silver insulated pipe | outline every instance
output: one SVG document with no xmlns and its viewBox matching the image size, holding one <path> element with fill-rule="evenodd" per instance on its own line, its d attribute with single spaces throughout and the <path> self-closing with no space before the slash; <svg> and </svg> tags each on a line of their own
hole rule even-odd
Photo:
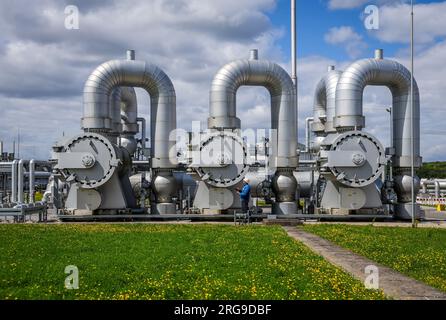
<svg viewBox="0 0 446 320">
<path fill-rule="evenodd" d="M 363 113 L 363 93 L 366 86 L 371 85 L 388 87 L 392 93 L 393 135 L 393 166 L 395 170 L 395 188 L 398 198 L 398 203 L 395 207 L 395 215 L 400 218 L 407 219 L 421 216 L 421 211 L 412 212 L 412 186 L 416 194 L 420 188 L 420 181 L 418 177 L 411 175 L 412 159 L 412 150 L 413 150 L 414 167 L 421 167 L 422 161 L 420 154 L 420 99 L 418 86 L 415 80 L 413 87 L 413 114 L 411 110 L 411 90 L 412 78 L 411 73 L 406 67 L 395 61 L 383 59 L 383 50 L 376 50 L 374 59 L 365 59 L 354 63 L 345 70 L 338 83 L 336 93 L 336 112 L 334 125 L 339 132 L 356 129 L 361 130 L 365 125 L 365 119 Z M 412 149 L 412 131 L 414 148 Z"/>
<path fill-rule="evenodd" d="M 337 132 L 336 131 L 333 126 L 333 119 L 335 115 L 336 93 L 337 84 L 342 74 L 342 71 L 335 70 L 335 66 L 328 66 L 328 72 L 320 81 L 317 85 L 314 98 L 313 117 L 314 119 L 312 129 L 318 136 L 325 136 L 325 133 Z"/>
<path fill-rule="evenodd" d="M 138 123 L 137 125 L 138 112 L 137 97 L 134 88 L 126 87 L 121 87 L 121 97 L 120 95 L 122 105 L 121 106 L 120 114 L 122 123 L 122 132 L 125 134 L 132 134 L 134 135 L 138 133 Z"/>
<path fill-rule="evenodd" d="M 173 84 L 168 76 L 157 66 L 143 61 L 125 60 L 112 60 L 102 64 L 90 75 L 84 87 L 84 115 L 82 121 L 82 126 L 85 131 L 111 132 L 112 126 L 112 120 L 110 112 L 110 98 L 113 91 L 119 87 L 141 87 L 147 91 L 151 99 L 151 108 L 152 168 L 173 168 L 177 165 L 175 146 L 175 141 L 170 141 L 169 137 L 172 131 L 176 129 L 176 96 Z M 134 59 L 134 54 L 128 54 L 129 59 Z"/>
<path fill-rule="evenodd" d="M 210 116 L 208 120 L 208 127 L 211 129 L 240 129 L 241 125 L 240 120 L 236 115 L 236 97 L 238 89 L 242 86 L 263 86 L 268 90 L 271 96 L 271 128 L 277 131 L 277 143 L 271 143 L 277 146 L 276 157 L 276 167 L 283 168 L 296 168 L 298 164 L 297 147 L 297 127 L 296 116 L 297 112 L 296 97 L 296 90 L 290 75 L 281 67 L 273 62 L 267 61 L 257 60 L 258 55 L 257 50 L 253 50 L 250 55 L 252 59 L 238 60 L 230 63 L 226 65 L 218 71 L 213 80 L 210 93 Z"/>
<path fill-rule="evenodd" d="M 17 184 L 17 201 L 19 204 L 23 204 L 24 202 L 24 166 L 25 162 L 24 160 L 20 160 L 18 163 L 18 167 Z"/>
<path fill-rule="evenodd" d="M 289 74 L 281 66 L 269 61 L 258 61 L 258 50 L 252 50 L 250 54 L 251 59 L 234 61 L 226 65 L 218 71 L 213 80 L 210 93 L 210 116 L 208 120 L 208 128 L 220 130 L 229 129 L 241 129 L 241 121 L 236 115 L 236 96 L 239 88 L 244 85 L 265 87 L 271 95 L 271 128 L 273 132 L 271 143 L 273 148 L 272 153 L 276 170 L 275 174 L 272 180 L 272 185 L 276 200 L 273 206 L 273 214 L 297 214 L 297 201 L 298 185 L 292 171 L 298 166 L 297 143 L 297 117 L 296 88 Z"/>
<path fill-rule="evenodd" d="M 138 115 L 137 96 L 134 88 L 130 87 L 119 87 L 114 90 L 112 96 L 112 103 L 111 105 L 112 109 L 114 129 L 120 136 L 119 140 L 121 146 L 125 148 L 132 155 L 134 154 L 137 148 L 137 142 L 135 136 L 138 132 L 137 115 Z"/>
<path fill-rule="evenodd" d="M 18 160 L 14 160 L 12 163 L 12 168 L 11 166 L 12 171 L 11 178 L 11 202 L 13 203 L 17 203 L 18 201 L 18 194 L 17 190 L 18 184 L 18 170 L 19 162 Z"/>
<path fill-rule="evenodd" d="M 35 178 L 36 174 L 35 169 L 36 162 L 33 158 L 29 163 L 29 203 L 34 203 L 35 201 Z"/>
<path fill-rule="evenodd" d="M 335 127 L 341 131 L 355 129 L 353 128 L 362 129 L 365 125 L 365 119 L 363 113 L 363 94 L 365 87 L 369 85 L 380 86 L 385 86 L 389 88 L 392 94 L 393 103 L 393 140 L 395 151 L 395 155 L 393 161 L 395 167 L 411 168 L 411 124 L 410 103 L 411 73 L 406 67 L 395 61 L 383 59 L 382 50 L 377 50 L 374 59 L 365 59 L 354 63 L 345 70 L 338 82 L 336 93 L 336 104 Z M 415 81 L 414 86 L 414 103 L 413 108 L 414 125 L 415 163 L 418 168 L 421 164 L 420 149 L 420 100 L 418 87 Z"/>
</svg>

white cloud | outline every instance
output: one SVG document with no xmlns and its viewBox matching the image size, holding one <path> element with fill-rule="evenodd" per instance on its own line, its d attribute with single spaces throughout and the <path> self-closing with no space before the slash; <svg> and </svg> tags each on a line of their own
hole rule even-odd
<svg viewBox="0 0 446 320">
<path fill-rule="evenodd" d="M 367 47 L 367 45 L 364 41 L 362 36 L 355 32 L 352 27 L 346 26 L 339 27 L 335 27 L 330 29 L 324 38 L 327 43 L 334 45 L 343 46 L 348 54 L 351 58 L 356 58 L 360 56 Z"/>
<path fill-rule="evenodd" d="M 444 39 L 446 36 L 446 21 L 445 17 L 446 7 L 446 1 L 437 3 L 419 4 L 415 5 L 414 11 L 415 31 L 415 41 L 417 45 L 422 45 L 431 44 L 439 39 Z M 406 44 L 410 43 L 410 5 L 406 4 L 400 4 L 396 5 L 388 5 L 380 7 L 380 25 L 379 30 L 374 30 L 369 33 L 376 37 L 381 41 L 389 43 L 399 43 Z"/>
<path fill-rule="evenodd" d="M 372 2 L 373 1 L 367 0 L 329 0 L 328 5 L 329 9 L 334 10 L 347 9 L 351 9 L 358 8 Z M 406 2 L 408 1 L 400 0 L 379 0 L 374 2 L 380 5 L 386 4 L 399 3 Z"/>
<path fill-rule="evenodd" d="M 415 69 L 414 74 L 420 89 L 421 99 L 421 141 L 422 155 L 425 159 L 430 161 L 437 160 L 446 160 L 446 141 L 444 138 L 446 135 L 446 114 L 444 100 L 444 94 L 446 91 L 446 82 L 443 80 L 446 73 L 446 66 L 444 63 L 444 57 L 446 57 L 446 40 L 433 45 L 417 54 L 415 58 Z M 402 57 L 398 57 L 398 60 L 406 66 L 410 66 L 410 61 L 407 55 Z"/>
<path fill-rule="evenodd" d="M 418 52 L 415 57 L 415 77 L 419 87 L 421 96 L 421 154 L 425 161 L 446 160 L 446 121 L 444 103 L 444 94 L 446 90 L 446 83 L 443 79 L 446 72 L 446 65 L 443 61 L 446 56 L 446 41 L 442 41 Z M 304 124 L 305 118 L 312 115 L 313 93 L 317 82 L 325 75 L 327 66 L 334 64 L 340 70 L 344 70 L 354 61 L 332 61 L 323 57 L 313 57 L 300 59 L 299 66 L 299 140 L 303 141 L 304 133 Z M 364 93 L 364 113 L 366 117 L 366 126 L 364 130 L 374 135 L 385 145 L 389 146 L 390 129 L 389 114 L 384 110 L 392 104 L 391 92 L 386 88 L 369 86 Z M 392 57 L 385 57 L 398 61 L 407 67 L 411 64 L 407 54 Z"/>
<path fill-rule="evenodd" d="M 124 57 L 126 48 L 136 49 L 137 59 L 149 61 L 158 65 L 170 76 L 176 88 L 177 98 L 178 127 L 191 128 L 191 120 L 201 120 L 205 125 L 208 115 L 208 93 L 213 76 L 222 65 L 232 60 L 247 57 L 250 48 L 259 48 L 261 57 L 281 62 L 282 54 L 275 44 L 284 32 L 275 28 L 265 13 L 275 7 L 276 0 L 231 0 L 223 1 L 180 0 L 84 1 L 78 0 L 68 1 L 45 0 L 33 3 L 22 1 L 0 2 L 0 27 L 2 31 L 0 47 L 0 139 L 7 142 L 6 146 L 9 150 L 19 127 L 22 135 L 22 156 L 45 158 L 49 156 L 52 143 L 64 133 L 79 133 L 82 113 L 82 91 L 84 83 L 91 71 L 104 61 Z M 65 30 L 64 25 L 64 7 L 69 4 L 78 5 L 80 13 L 80 30 Z M 141 115 L 149 116 L 149 99 L 146 93 L 138 92 Z M 240 101 L 240 112 L 253 106 L 241 94 Z"/>
<path fill-rule="evenodd" d="M 222 65 L 234 59 L 247 57 L 249 49 L 256 47 L 260 49 L 260 57 L 277 61 L 289 71 L 289 63 L 284 61 L 284 54 L 278 49 L 277 41 L 283 34 L 271 24 L 265 12 L 275 7 L 275 0 L 180 1 L 168 0 L 145 1 L 140 0 L 112 2 L 96 1 L 69 1 L 41 0 L 38 6 L 28 1 L 0 1 L 0 71 L 0 139 L 6 141 L 8 150 L 19 126 L 22 134 L 22 156 L 47 159 L 53 142 L 65 132 L 66 137 L 79 133 L 82 113 L 82 90 L 84 82 L 93 69 L 106 60 L 123 57 L 127 48 L 137 49 L 137 57 L 157 64 L 171 77 L 177 92 L 178 127 L 189 128 L 192 120 L 199 120 L 205 125 L 208 115 L 208 93 L 213 76 Z M 417 52 L 415 75 L 421 91 L 422 105 L 422 155 L 427 160 L 446 160 L 444 99 L 446 66 L 443 61 L 446 54 L 446 41 L 435 44 L 429 43 Z M 312 56 L 299 59 L 298 69 L 299 83 L 299 140 L 304 141 L 304 118 L 312 115 L 314 87 L 327 70 L 328 65 L 337 64 L 341 70 L 355 60 L 335 62 L 323 56 Z M 245 127 L 269 128 L 270 116 L 267 90 L 256 88 L 242 88 L 238 97 L 238 114 Z M 383 89 L 366 89 L 364 109 L 368 117 L 366 130 L 377 135 L 385 145 L 388 140 L 388 117 L 383 107 L 391 103 L 390 94 Z M 63 8 L 69 2 L 79 5 L 81 16 L 80 31 L 68 31 L 63 28 Z M 334 45 L 344 45 L 350 40 L 362 41 L 355 34 L 354 30 L 333 34 L 330 38 Z M 138 89 L 138 100 L 141 115 L 149 118 L 149 97 Z M 408 66 L 407 54 L 402 52 L 396 59 Z M 44 16 L 42 8 L 47 9 Z"/>
<path fill-rule="evenodd" d="M 334 10 L 335 9 L 349 9 L 359 7 L 370 1 L 368 0 L 330 0 L 329 3 L 329 8 Z"/>
</svg>

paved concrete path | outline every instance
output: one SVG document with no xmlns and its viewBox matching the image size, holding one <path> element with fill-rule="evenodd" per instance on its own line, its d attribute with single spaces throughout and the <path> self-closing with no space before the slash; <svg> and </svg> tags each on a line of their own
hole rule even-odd
<svg viewBox="0 0 446 320">
<path fill-rule="evenodd" d="M 289 236 L 305 244 L 312 250 L 327 260 L 331 263 L 344 270 L 362 282 L 364 282 L 366 277 L 365 268 L 372 265 L 378 267 L 379 273 L 379 287 L 388 297 L 399 300 L 446 300 L 446 294 L 423 283 L 408 277 L 398 272 L 359 255 L 355 254 L 320 237 L 294 227 L 283 227 L 287 232 Z"/>
</svg>

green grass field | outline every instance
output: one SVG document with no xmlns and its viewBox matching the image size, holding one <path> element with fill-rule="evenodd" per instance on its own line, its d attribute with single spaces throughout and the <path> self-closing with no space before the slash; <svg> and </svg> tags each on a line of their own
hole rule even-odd
<svg viewBox="0 0 446 320">
<path fill-rule="evenodd" d="M 387 266 L 409 276 L 424 282 L 443 291 L 446 291 L 446 229 L 419 228 L 377 227 L 370 226 L 326 225 L 311 225 L 303 226 L 304 230 L 309 231 L 361 255 L 365 256 L 377 262 Z"/>
<path fill-rule="evenodd" d="M 139 224 L 86 224 L 82 225 L 0 225 L 0 299 L 273 299 L 385 299 L 381 292 L 366 290 L 362 284 L 316 255 L 303 245 L 289 238 L 281 228 L 258 226 L 238 227 L 226 225 L 161 225 Z M 79 270 L 79 290 L 66 290 L 64 284 L 66 275 L 64 271 L 67 265 L 76 265 Z"/>
</svg>

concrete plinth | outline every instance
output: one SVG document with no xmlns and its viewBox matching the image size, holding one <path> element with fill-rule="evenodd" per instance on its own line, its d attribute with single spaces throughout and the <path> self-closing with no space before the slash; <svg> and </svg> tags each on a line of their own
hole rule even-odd
<svg viewBox="0 0 446 320">
<path fill-rule="evenodd" d="M 400 203 L 395 206 L 395 218 L 403 220 L 412 220 L 412 214 L 411 203 Z M 421 219 L 425 217 L 424 213 L 418 204 L 415 204 L 415 210 L 414 215 L 415 213 L 415 219 Z"/>
<path fill-rule="evenodd" d="M 176 214 L 176 208 L 175 204 L 171 203 L 159 203 L 151 206 L 151 214 L 158 215 Z"/>
<path fill-rule="evenodd" d="M 274 203 L 272 207 L 272 214 L 275 215 L 283 215 L 296 214 L 298 213 L 298 209 L 297 204 L 296 202 L 277 202 L 279 203 Z"/>
</svg>

